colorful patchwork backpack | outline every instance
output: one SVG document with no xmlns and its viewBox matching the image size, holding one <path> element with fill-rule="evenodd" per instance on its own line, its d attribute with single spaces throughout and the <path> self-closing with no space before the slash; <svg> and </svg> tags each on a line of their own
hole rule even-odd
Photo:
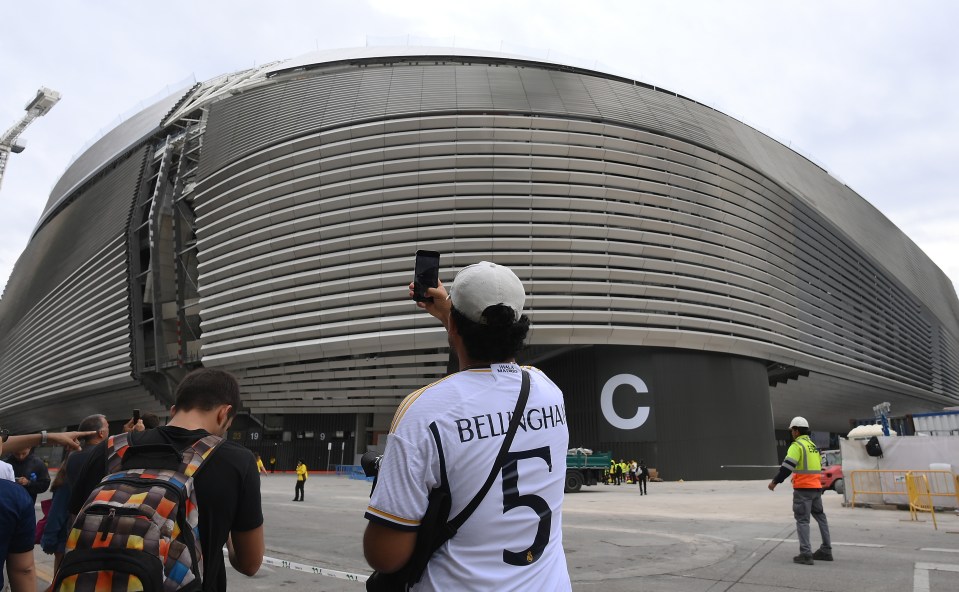
<svg viewBox="0 0 959 592">
<path fill-rule="evenodd" d="M 125 591 L 164 592 L 201 590 L 202 584 L 202 555 L 199 538 L 198 516 L 193 477 L 223 439 L 217 436 L 206 436 L 181 452 L 169 444 L 136 444 L 129 433 L 110 437 L 107 446 L 107 474 L 88 498 L 74 523 L 66 544 L 66 553 L 54 580 L 53 590 L 62 592 L 87 591 L 100 592 Z"/>
</svg>

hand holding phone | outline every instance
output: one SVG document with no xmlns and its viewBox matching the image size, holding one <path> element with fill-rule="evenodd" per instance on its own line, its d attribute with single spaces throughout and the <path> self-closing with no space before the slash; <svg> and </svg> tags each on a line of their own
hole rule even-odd
<svg viewBox="0 0 959 592">
<path fill-rule="evenodd" d="M 437 251 L 421 250 L 416 251 L 413 288 L 413 299 L 418 302 L 432 302 L 433 298 L 427 295 L 427 288 L 437 288 L 439 284 L 438 276 L 440 255 Z"/>
</svg>

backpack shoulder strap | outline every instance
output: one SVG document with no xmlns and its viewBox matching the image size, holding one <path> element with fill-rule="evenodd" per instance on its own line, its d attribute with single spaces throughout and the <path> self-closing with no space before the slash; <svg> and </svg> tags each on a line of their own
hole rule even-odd
<svg viewBox="0 0 959 592">
<path fill-rule="evenodd" d="M 108 438 L 106 446 L 106 474 L 109 475 L 120 471 L 123 457 L 130 446 L 130 433 L 122 433 Z"/>
<path fill-rule="evenodd" d="M 491 471 L 486 481 L 478 492 L 470 502 L 456 517 L 449 521 L 448 526 L 455 532 L 462 526 L 480 504 L 505 463 L 513 440 L 527 403 L 530 389 L 530 377 L 528 371 L 522 368 L 522 379 L 520 392 L 507 432 Z"/>
<path fill-rule="evenodd" d="M 200 468 L 214 451 L 223 441 L 222 437 L 211 434 L 199 439 L 183 451 L 182 458 L 182 463 L 178 471 L 188 477 L 192 477 Z"/>
</svg>

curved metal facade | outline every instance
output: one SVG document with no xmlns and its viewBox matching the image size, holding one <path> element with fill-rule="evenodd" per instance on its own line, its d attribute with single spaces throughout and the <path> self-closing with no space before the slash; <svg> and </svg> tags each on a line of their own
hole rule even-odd
<svg viewBox="0 0 959 592">
<path fill-rule="evenodd" d="M 0 301 L 0 413 L 8 424 L 21 431 L 40 429 L 61 424 L 76 423 L 88 414 L 103 412 L 118 418 L 137 405 L 147 407 L 154 398 L 131 376 L 130 313 L 126 236 L 129 216 L 145 153 L 143 148 L 135 151 L 100 178 L 34 235 L 16 266 Z M 107 399 L 97 396 L 104 393 L 114 395 Z"/>
<path fill-rule="evenodd" d="M 138 360 L 142 325 L 155 323 L 155 364 L 140 367 L 146 373 L 197 362 L 238 372 L 252 413 L 391 413 L 402 396 L 446 372 L 446 335 L 405 298 L 416 248 L 443 252 L 441 278 L 449 282 L 458 268 L 483 258 L 511 266 L 527 286 L 534 352 L 603 344 L 706 351 L 746 357 L 809 375 L 771 390 L 776 420 L 795 414 L 785 401 L 804 400 L 805 412 L 830 429 L 841 430 L 849 416 L 868 414 L 879 392 L 905 412 L 959 404 L 959 303 L 949 281 L 914 244 L 862 198 L 798 154 L 732 118 L 672 93 L 597 73 L 497 56 L 440 55 L 374 56 L 298 62 L 225 77 L 197 88 L 148 143 L 143 183 L 128 191 L 129 203 L 156 203 L 130 215 L 128 234 L 128 359 Z M 22 268 L 43 266 L 22 259 L 0 305 L 0 413 L 23 413 L 13 379 L 40 354 L 6 358 L 23 338 L 9 329 L 12 315 L 52 315 L 47 309 L 15 306 L 27 294 L 53 294 Z M 71 207 L 97 212 L 88 190 Z M 33 347 L 57 348 L 60 336 L 50 333 Z M 127 378 L 136 384 L 143 374 L 133 367 Z M 40 232 L 55 233 L 59 215 Z M 65 391 L 50 390 L 45 396 L 53 402 Z M 170 273 L 156 271 L 166 256 Z M 160 316 L 170 323 L 162 339 Z"/>
</svg>

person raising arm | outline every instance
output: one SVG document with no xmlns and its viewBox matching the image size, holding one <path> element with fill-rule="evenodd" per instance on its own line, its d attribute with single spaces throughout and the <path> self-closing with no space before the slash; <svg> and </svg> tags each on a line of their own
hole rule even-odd
<svg viewBox="0 0 959 592">
<path fill-rule="evenodd" d="M 79 450 L 81 446 L 81 439 L 94 435 L 96 432 L 81 432 L 77 431 L 65 432 L 51 432 L 43 431 L 39 433 L 26 435 L 8 435 L 3 437 L 5 454 L 13 454 L 28 449 L 43 445 L 57 445 L 62 446 L 68 450 Z M 0 430 L 1 435 L 5 430 Z"/>
</svg>

